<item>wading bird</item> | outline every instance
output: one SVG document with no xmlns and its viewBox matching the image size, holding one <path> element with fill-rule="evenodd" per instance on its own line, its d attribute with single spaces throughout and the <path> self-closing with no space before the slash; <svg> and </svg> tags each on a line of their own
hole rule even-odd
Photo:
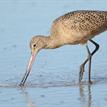
<svg viewBox="0 0 107 107">
<path fill-rule="evenodd" d="M 86 60 L 80 65 L 79 79 L 80 83 L 83 77 L 85 64 L 88 62 L 89 62 L 88 73 L 89 83 L 93 83 L 91 81 L 91 60 L 93 55 L 98 51 L 99 47 L 99 46 L 96 42 L 92 40 L 93 37 L 107 30 L 107 11 L 101 11 L 83 10 L 78 10 L 80 11 L 76 11 L 70 12 L 60 17 L 53 21 L 50 34 L 49 36 L 38 35 L 33 37 L 31 40 L 30 44 L 31 52 L 31 57 L 28 64 L 26 73 L 25 74 L 21 81 L 20 86 L 22 86 L 24 85 L 29 74 L 31 70 L 32 66 L 32 65 L 37 54 L 41 49 L 52 49 L 57 48 L 64 45 L 71 45 L 84 44 L 86 47 L 88 54 L 88 56 Z M 90 51 L 87 43 L 88 41 L 95 45 L 95 49 L 91 52 Z"/>
</svg>

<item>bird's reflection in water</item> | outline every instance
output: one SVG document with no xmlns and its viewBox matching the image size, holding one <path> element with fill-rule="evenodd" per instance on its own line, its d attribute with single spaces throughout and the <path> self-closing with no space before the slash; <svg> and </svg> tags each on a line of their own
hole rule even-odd
<svg viewBox="0 0 107 107">
<path fill-rule="evenodd" d="M 81 104 L 86 105 L 88 106 L 86 107 L 92 107 L 93 102 L 92 99 L 92 94 L 91 90 L 92 86 L 91 88 L 92 85 L 88 84 L 89 85 L 84 85 L 80 84 L 79 87 L 80 94 L 80 98 Z"/>
<path fill-rule="evenodd" d="M 29 94 L 25 89 L 21 89 L 22 92 L 21 92 L 24 97 L 25 97 L 26 101 L 27 107 L 37 107 L 33 101 L 32 100 L 32 99 Z"/>
</svg>

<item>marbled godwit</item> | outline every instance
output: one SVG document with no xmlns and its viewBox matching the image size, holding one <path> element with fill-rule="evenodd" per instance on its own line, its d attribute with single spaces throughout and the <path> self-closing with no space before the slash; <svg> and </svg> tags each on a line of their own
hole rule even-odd
<svg viewBox="0 0 107 107">
<path fill-rule="evenodd" d="M 84 72 L 84 68 L 85 64 L 89 61 L 89 66 L 88 73 L 89 83 L 93 83 L 91 81 L 91 60 L 93 55 L 98 51 L 99 47 L 99 46 L 96 42 L 92 40 L 93 37 L 107 30 L 107 11 L 93 11 L 85 10 L 82 10 L 78 11 L 70 12 L 60 17 L 53 21 L 53 22 L 50 35 L 49 36 L 45 36 L 39 35 L 35 36 L 31 39 L 30 46 L 32 54 L 30 60 L 28 64 L 27 70 L 20 84 L 22 86 L 24 85 L 27 78 L 31 70 L 32 65 L 34 61 L 36 55 L 40 50 L 44 48 L 45 49 L 51 49 L 57 48 L 63 45 L 72 45 L 81 44 L 85 44 L 88 54 L 88 56 L 86 60 L 80 65 L 79 80 L 80 81 L 82 80 Z M 87 41 L 89 41 L 93 44 L 95 45 L 95 48 L 91 53 L 87 44 Z"/>
</svg>

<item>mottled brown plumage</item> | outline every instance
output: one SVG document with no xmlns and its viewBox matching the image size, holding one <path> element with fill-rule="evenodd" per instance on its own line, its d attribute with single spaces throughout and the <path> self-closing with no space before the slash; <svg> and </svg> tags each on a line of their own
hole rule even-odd
<svg viewBox="0 0 107 107">
<path fill-rule="evenodd" d="M 51 35 L 53 36 L 60 37 L 58 36 L 62 37 L 61 41 L 63 38 L 64 43 L 79 44 L 85 43 L 90 39 L 94 37 L 96 35 L 106 30 L 107 28 L 107 12 L 105 11 L 73 11 L 75 12 L 71 12 L 64 15 L 56 19 L 53 23 L 51 31 Z"/>
<path fill-rule="evenodd" d="M 99 49 L 99 45 L 91 39 L 95 36 L 107 30 L 107 11 L 93 11 L 86 10 L 82 10 L 78 11 L 70 12 L 60 17 L 53 21 L 50 34 L 48 35 L 50 36 L 46 36 L 38 35 L 33 37 L 30 43 L 31 50 L 32 52 L 32 56 L 29 62 L 27 72 L 23 79 L 22 78 L 21 85 L 25 85 L 24 84 L 31 69 L 31 66 L 33 62 L 32 59 L 34 59 L 35 54 L 37 54 L 39 50 L 43 49 L 44 47 L 45 49 L 52 48 L 57 48 L 63 45 L 70 44 L 70 45 L 81 44 L 87 44 L 87 42 L 88 40 L 96 46 L 95 50 L 92 52 L 89 51 L 88 45 L 86 45 L 86 48 L 88 53 L 88 57 L 80 67 L 80 73 L 79 80 L 81 81 L 83 77 L 85 63 L 86 64 L 88 60 L 89 62 L 89 81 L 91 84 L 91 59 L 95 52 Z"/>
</svg>

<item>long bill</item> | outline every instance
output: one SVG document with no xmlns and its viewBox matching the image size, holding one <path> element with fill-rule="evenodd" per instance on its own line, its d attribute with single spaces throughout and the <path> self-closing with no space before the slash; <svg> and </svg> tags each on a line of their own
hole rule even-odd
<svg viewBox="0 0 107 107">
<path fill-rule="evenodd" d="M 25 83 L 31 71 L 32 66 L 35 60 L 35 59 L 37 52 L 32 52 L 31 55 L 30 60 L 29 60 L 27 68 L 25 73 L 19 85 L 20 86 L 24 86 Z"/>
</svg>

